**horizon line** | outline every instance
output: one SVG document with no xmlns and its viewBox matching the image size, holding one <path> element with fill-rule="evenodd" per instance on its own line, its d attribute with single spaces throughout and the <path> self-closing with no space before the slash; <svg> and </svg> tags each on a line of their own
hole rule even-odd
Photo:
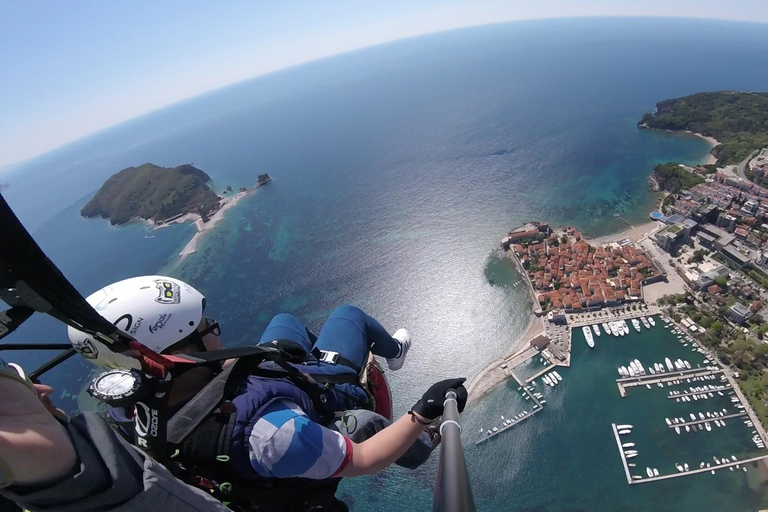
<svg viewBox="0 0 768 512">
<path fill-rule="evenodd" d="M 0 165 L 0 176 L 20 166 L 51 153 L 104 132 L 118 127 L 128 123 L 216 92 L 248 82 L 325 60 L 390 44 L 462 30 L 516 23 L 527 23 L 541 21 L 620 19 L 642 19 L 711 21 L 729 23 L 744 23 L 768 26 L 768 22 L 749 20 L 686 16 L 652 16 L 610 15 L 594 16 L 586 15 L 580 16 L 516 19 L 474 24 L 429 31 L 414 35 L 382 41 L 296 62 L 257 74 L 184 97 L 178 99 L 164 105 L 140 112 L 132 116 L 100 128 L 40 152 L 30 157 Z"/>
</svg>

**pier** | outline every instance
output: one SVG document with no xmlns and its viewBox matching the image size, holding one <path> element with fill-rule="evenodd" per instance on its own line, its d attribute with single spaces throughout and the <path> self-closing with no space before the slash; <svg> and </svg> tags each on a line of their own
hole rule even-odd
<svg viewBox="0 0 768 512">
<path fill-rule="evenodd" d="M 524 393 L 529 396 L 536 407 L 531 411 L 511 423 L 498 428 L 498 430 L 487 435 L 476 442 L 475 445 L 478 445 L 498 435 L 515 426 L 521 422 L 531 417 L 543 409 L 542 405 L 536 397 L 526 388 L 525 383 L 520 380 L 514 372 L 510 372 L 515 381 L 521 386 Z"/>
<path fill-rule="evenodd" d="M 712 423 L 716 420 L 722 420 L 739 417 L 747 416 L 747 412 L 742 412 L 715 418 L 707 418 L 703 420 L 698 420 L 682 423 L 672 423 L 672 425 L 668 425 L 668 429 L 673 429 L 676 427 L 682 427 L 695 425 L 707 423 L 707 422 Z"/>
<path fill-rule="evenodd" d="M 708 393 L 715 393 L 719 391 L 723 391 L 732 389 L 731 385 L 719 387 L 703 391 L 695 392 L 689 392 L 683 393 L 676 395 L 671 395 L 666 398 L 673 399 L 690 396 L 707 394 Z"/>
<path fill-rule="evenodd" d="M 697 368 L 688 370 L 676 370 L 670 373 L 656 374 L 641 376 L 618 378 L 616 382 L 622 397 L 627 397 L 626 389 L 632 387 L 642 386 L 646 384 L 650 385 L 669 382 L 696 377 L 721 374 L 724 373 L 722 369 L 713 370 L 706 368 Z M 697 395 L 702 393 L 693 393 Z"/>
<path fill-rule="evenodd" d="M 737 465 L 744 465 L 752 462 L 756 462 L 768 458 L 768 454 L 748 459 L 733 461 L 723 464 L 716 465 L 709 467 L 693 469 L 687 471 L 670 474 L 651 477 L 645 477 L 639 480 L 634 480 L 630 479 L 628 483 L 631 485 L 647 483 L 691 475 L 726 468 Z"/>
<path fill-rule="evenodd" d="M 625 473 L 628 484 L 632 484 L 633 483 L 626 458 L 622 444 L 620 436 L 618 433 L 617 425 L 613 422 L 611 425 L 617 444 L 618 449 Z"/>
<path fill-rule="evenodd" d="M 629 226 L 631 229 L 635 229 L 635 227 L 625 219 L 618 213 L 616 213 L 615 212 L 614 217 L 619 219 Z"/>
<path fill-rule="evenodd" d="M 554 364 L 551 364 L 527 379 L 526 378 L 525 383 L 528 383 L 532 381 L 545 374 L 559 365 Z"/>
<path fill-rule="evenodd" d="M 687 471 L 651 477 L 644 477 L 638 480 L 632 478 L 622 444 L 621 439 L 616 424 L 612 423 L 611 425 L 617 445 L 627 481 L 628 485 L 647 483 L 681 477 L 726 468 L 737 465 L 745 465 L 752 462 L 756 462 L 766 458 L 768 458 L 768 454 L 748 459 L 727 462 L 709 467 L 694 469 Z M 684 425 L 679 423 L 677 426 Z M 742 416 L 743 414 L 734 416 Z"/>
</svg>

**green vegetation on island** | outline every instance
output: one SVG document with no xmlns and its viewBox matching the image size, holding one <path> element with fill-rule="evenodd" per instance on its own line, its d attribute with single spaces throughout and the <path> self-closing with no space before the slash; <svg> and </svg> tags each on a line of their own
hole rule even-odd
<svg viewBox="0 0 768 512">
<path fill-rule="evenodd" d="M 99 217 L 109 219 L 112 225 L 123 224 L 134 219 L 152 220 L 158 222 L 189 213 L 198 214 L 205 220 L 220 207 L 220 198 L 205 184 L 211 179 L 205 172 L 190 165 L 183 165 L 173 168 L 164 168 L 148 163 L 137 167 L 130 167 L 122 170 L 109 178 L 95 195 L 81 211 L 82 217 Z"/>
<path fill-rule="evenodd" d="M 671 194 L 675 194 L 685 189 L 691 188 L 696 185 L 704 182 L 703 178 L 687 170 L 678 163 L 671 162 L 663 164 L 660 164 L 655 167 L 651 176 L 658 186 L 659 190 L 667 191 Z"/>
<path fill-rule="evenodd" d="M 724 92 L 699 93 L 681 98 L 662 101 L 656 104 L 656 114 L 646 113 L 638 124 L 642 127 L 675 131 L 688 131 L 698 133 L 715 138 L 721 143 L 711 151 L 721 164 L 735 164 L 748 157 L 753 150 L 768 146 L 768 93 Z"/>
</svg>

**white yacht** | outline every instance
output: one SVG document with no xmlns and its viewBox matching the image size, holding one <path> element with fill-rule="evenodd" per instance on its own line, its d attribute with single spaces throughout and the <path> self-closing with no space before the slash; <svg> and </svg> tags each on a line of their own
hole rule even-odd
<svg viewBox="0 0 768 512">
<path fill-rule="evenodd" d="M 711 431 L 712 430 L 710 422 L 706 422 L 705 425 L 705 427 L 707 431 Z"/>
<path fill-rule="evenodd" d="M 630 459 L 635 457 L 639 454 L 635 453 L 629 453 L 631 454 L 626 454 L 625 457 L 626 459 Z"/>
<path fill-rule="evenodd" d="M 684 463 L 684 469 L 685 471 L 689 471 L 689 469 L 690 469 L 688 464 L 686 463 Z"/>
<path fill-rule="evenodd" d="M 619 335 L 618 326 L 616 322 L 611 322 L 609 325 L 612 335 L 618 337 Z"/>
<path fill-rule="evenodd" d="M 640 332 L 641 330 L 640 322 L 636 319 L 631 319 L 631 322 L 634 328 L 637 332 Z"/>
<path fill-rule="evenodd" d="M 651 315 L 651 317 L 648 317 L 647 319 L 651 326 L 655 326 L 656 324 L 654 319 Z"/>
<path fill-rule="evenodd" d="M 562 381 L 563 380 L 559 373 L 555 370 L 551 372 L 558 381 Z"/>
<path fill-rule="evenodd" d="M 631 448 L 635 446 L 635 443 L 631 443 L 632 442 L 628 443 L 623 443 L 622 446 L 624 448 Z"/>
<path fill-rule="evenodd" d="M 621 425 L 617 425 L 617 429 L 621 430 L 625 430 L 632 429 L 633 427 L 632 425 L 626 424 L 619 424 Z"/>
<path fill-rule="evenodd" d="M 593 348 L 595 344 L 594 341 L 593 337 L 592 332 L 589 326 L 582 326 L 582 331 L 586 339 L 587 344 L 591 348 Z"/>
<path fill-rule="evenodd" d="M 645 328 L 650 330 L 651 326 L 648 321 L 645 317 L 641 317 L 640 320 Z"/>
<path fill-rule="evenodd" d="M 621 430 L 619 430 L 618 433 L 619 435 L 623 435 L 630 434 L 631 432 L 631 430 L 625 429 Z"/>
<path fill-rule="evenodd" d="M 612 335 L 611 330 L 608 324 L 606 323 L 602 323 L 601 325 L 603 329 L 603 331 L 608 335 Z"/>
<path fill-rule="evenodd" d="M 684 360 L 683 363 L 686 369 L 691 369 L 691 367 L 690 363 L 686 360 Z"/>
<path fill-rule="evenodd" d="M 627 323 L 626 320 L 622 320 L 620 323 L 620 324 L 623 329 L 625 334 L 629 334 L 629 328 Z"/>
<path fill-rule="evenodd" d="M 648 477 L 653 477 L 654 475 L 652 468 L 646 467 L 646 472 Z"/>
<path fill-rule="evenodd" d="M 668 426 L 671 426 L 672 424 L 671 420 L 669 418 L 665 418 L 665 420 Z"/>
<path fill-rule="evenodd" d="M 659 472 L 658 469 L 654 468 L 653 471 L 653 476 L 659 476 Z"/>
<path fill-rule="evenodd" d="M 595 325 L 592 325 L 592 329 L 595 335 L 599 337 L 600 335 L 601 337 L 601 332 L 599 327 L 596 323 Z"/>
<path fill-rule="evenodd" d="M 665 363 L 668 371 L 673 371 L 673 366 L 671 361 L 668 357 L 666 358 L 665 359 Z"/>
<path fill-rule="evenodd" d="M 679 426 L 675 426 L 674 429 L 677 434 L 680 434 L 681 430 L 680 432 L 680 428 Z"/>
</svg>

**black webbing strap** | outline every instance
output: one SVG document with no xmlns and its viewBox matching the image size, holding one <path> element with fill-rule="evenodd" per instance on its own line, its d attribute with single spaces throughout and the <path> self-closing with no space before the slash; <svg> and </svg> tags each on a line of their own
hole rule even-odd
<svg viewBox="0 0 768 512">
<path fill-rule="evenodd" d="M 167 442 L 176 445 L 181 444 L 188 435 L 222 402 L 228 378 L 239 361 L 227 367 L 169 419 L 167 426 Z"/>
<path fill-rule="evenodd" d="M 112 350 L 121 353 L 132 350 L 138 353 L 144 371 L 164 378 L 167 368 L 174 366 L 168 360 L 137 342 L 134 338 L 123 332 L 104 318 L 88 303 L 40 248 L 15 215 L 0 193 L 0 299 L 11 307 L 22 306 L 48 314 L 74 328 L 92 335 Z"/>
<path fill-rule="evenodd" d="M 11 306 L 23 305 L 31 307 L 37 311 L 47 313 L 65 323 L 79 329 L 96 331 L 108 336 L 116 333 L 117 328 L 97 313 L 85 300 L 40 248 L 15 215 L 1 194 L 0 196 L 0 275 L 0 290 L 3 300 Z M 127 346 L 116 347 L 118 351 L 126 350 Z M 120 340 L 110 340 L 119 344 Z"/>
<path fill-rule="evenodd" d="M 311 361 L 324 362 L 328 364 L 339 364 L 353 369 L 357 373 L 359 373 L 361 369 L 357 364 L 335 352 L 324 351 L 313 347 L 311 355 L 307 357 L 306 361 Z M 333 357 L 326 357 L 331 353 Z"/>
</svg>

